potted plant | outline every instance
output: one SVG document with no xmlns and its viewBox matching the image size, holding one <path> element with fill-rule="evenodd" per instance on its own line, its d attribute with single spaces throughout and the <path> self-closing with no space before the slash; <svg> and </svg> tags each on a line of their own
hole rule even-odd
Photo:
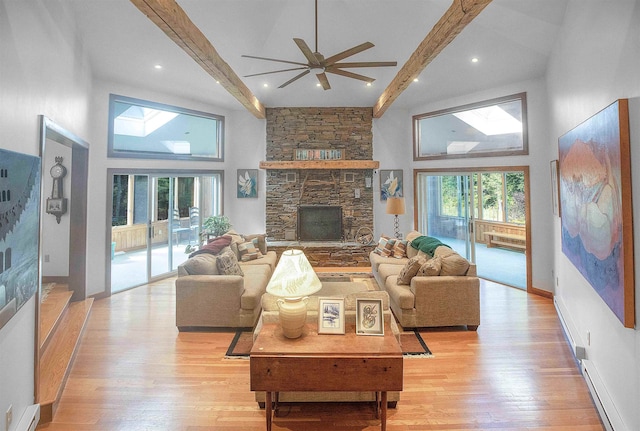
<svg viewBox="0 0 640 431">
<path fill-rule="evenodd" d="M 228 231 L 232 226 L 230 222 L 228 217 L 223 215 L 218 215 L 214 216 L 209 216 L 203 221 L 202 228 L 200 244 L 206 241 L 209 236 L 217 237 L 222 235 Z M 193 251 L 197 250 L 198 246 L 187 245 L 184 253 L 192 253 Z"/>
<path fill-rule="evenodd" d="M 207 217 L 203 222 L 202 229 L 202 237 L 205 238 L 209 235 L 212 235 L 216 237 L 220 236 L 227 232 L 232 226 L 230 222 L 228 217 L 223 215 L 219 215 Z"/>
</svg>

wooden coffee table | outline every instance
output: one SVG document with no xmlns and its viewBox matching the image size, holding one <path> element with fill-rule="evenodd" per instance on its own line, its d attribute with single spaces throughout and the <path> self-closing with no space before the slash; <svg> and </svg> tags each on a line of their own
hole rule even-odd
<svg viewBox="0 0 640 431">
<path fill-rule="evenodd" d="M 285 391 L 368 391 L 376 393 L 376 417 L 380 417 L 382 431 L 386 430 L 387 403 L 387 391 L 401 391 L 403 387 L 403 358 L 401 348 L 393 334 L 387 321 L 385 324 L 385 336 L 370 336 L 356 335 L 354 325 L 346 324 L 346 335 L 318 335 L 316 324 L 307 324 L 301 337 L 297 339 L 288 339 L 284 337 L 279 324 L 265 324 L 261 329 L 250 353 L 250 381 L 252 391 L 266 391 L 265 411 L 267 431 L 271 431 L 274 402 L 273 394 L 275 393 L 275 407 L 277 411 L 278 392 Z"/>
</svg>

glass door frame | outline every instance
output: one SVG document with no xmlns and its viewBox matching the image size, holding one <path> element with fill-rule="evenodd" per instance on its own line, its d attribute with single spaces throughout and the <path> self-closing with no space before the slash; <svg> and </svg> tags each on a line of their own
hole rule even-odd
<svg viewBox="0 0 640 431">
<path fill-rule="evenodd" d="M 526 290 L 529 294 L 538 292 L 532 285 L 531 228 L 530 195 L 530 177 L 529 166 L 518 165 L 516 166 L 467 167 L 451 168 L 417 168 L 413 170 L 414 202 L 414 228 L 418 229 L 420 224 L 418 218 L 419 199 L 423 199 L 427 196 L 419 196 L 418 178 L 419 174 L 444 175 L 471 175 L 475 173 L 498 172 L 506 173 L 509 172 L 522 172 L 524 176 L 525 204 L 525 219 L 526 247 L 525 251 L 526 273 Z M 475 233 L 475 217 L 473 221 Z"/>
<path fill-rule="evenodd" d="M 152 218 L 151 213 L 155 210 L 157 181 L 153 181 L 158 178 L 203 177 L 219 176 L 219 191 L 220 197 L 219 202 L 210 202 L 211 211 L 223 214 L 224 206 L 224 170 L 206 170 L 144 169 L 110 168 L 107 171 L 107 203 L 105 258 L 105 295 L 109 297 L 112 293 L 111 261 L 113 194 L 114 176 L 118 175 L 139 176 L 147 176 L 148 180 L 147 201 L 146 240 L 147 248 L 146 253 L 147 257 L 146 268 L 147 283 L 166 278 L 175 274 L 175 269 L 152 277 L 151 259 L 152 245 L 149 239 L 153 236 Z M 171 221 L 171 213 L 169 213 L 167 227 L 168 243 L 172 244 Z M 169 211 L 172 211 L 174 195 L 173 190 L 173 181 L 170 181 Z M 199 199 L 202 203 L 204 198 L 203 194 L 207 188 L 200 185 L 195 192 L 200 193 Z M 172 262 L 171 255 L 168 262 Z M 125 290 L 139 285 L 128 287 Z M 200 219 L 200 226 L 203 220 Z"/>
</svg>

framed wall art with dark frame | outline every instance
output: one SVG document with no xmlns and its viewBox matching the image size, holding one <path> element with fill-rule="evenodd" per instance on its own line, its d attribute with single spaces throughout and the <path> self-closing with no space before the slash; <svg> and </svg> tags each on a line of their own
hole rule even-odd
<svg viewBox="0 0 640 431">
<path fill-rule="evenodd" d="M 258 198 L 257 180 L 258 181 L 258 169 L 237 169 L 237 198 Z"/>
<path fill-rule="evenodd" d="M 380 170 L 380 197 L 381 201 L 386 201 L 390 197 L 403 197 L 403 169 L 394 169 L 392 170 Z"/>
<path fill-rule="evenodd" d="M 2 222 L 0 226 L 0 329 L 4 326 L 36 292 L 39 286 L 39 245 L 41 170 L 41 159 L 38 157 L 0 149 L 0 218 Z"/>
<path fill-rule="evenodd" d="M 635 302 L 633 224 L 631 182 L 630 139 L 628 99 L 620 99 L 600 111 L 559 138 L 561 237 L 563 253 L 585 278 L 625 327 L 633 328 L 635 324 Z"/>
</svg>

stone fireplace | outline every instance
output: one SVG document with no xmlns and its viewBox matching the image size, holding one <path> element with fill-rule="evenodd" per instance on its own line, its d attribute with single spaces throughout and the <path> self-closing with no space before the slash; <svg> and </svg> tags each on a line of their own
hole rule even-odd
<svg viewBox="0 0 640 431">
<path fill-rule="evenodd" d="M 280 167 L 276 164 L 267 164 L 266 185 L 266 232 L 269 239 L 276 240 L 297 240 L 298 206 L 342 206 L 342 239 L 350 241 L 358 228 L 364 226 L 373 229 L 373 190 L 372 185 L 373 169 L 367 167 L 372 165 L 357 163 L 364 161 L 373 162 L 372 129 L 372 108 L 268 108 L 266 112 L 267 162 L 288 162 Z M 328 161 L 310 170 L 304 162 L 296 163 L 295 153 L 297 149 L 318 150 L 340 150 L 344 158 L 334 161 Z"/>
<path fill-rule="evenodd" d="M 342 210 L 340 224 L 337 220 L 329 227 L 336 239 L 317 239 L 313 241 L 325 242 L 334 241 L 353 245 L 355 234 L 360 227 L 373 228 L 373 189 L 372 184 L 373 170 L 379 166 L 373 159 L 372 132 L 372 108 L 266 108 L 266 161 L 261 163 L 261 167 L 266 170 L 266 233 L 270 242 L 299 241 L 299 208 L 318 207 L 338 207 Z M 333 151 L 342 156 L 332 160 L 299 160 L 299 150 L 311 150 L 324 154 Z M 341 232 L 338 236 L 336 229 Z"/>
</svg>

